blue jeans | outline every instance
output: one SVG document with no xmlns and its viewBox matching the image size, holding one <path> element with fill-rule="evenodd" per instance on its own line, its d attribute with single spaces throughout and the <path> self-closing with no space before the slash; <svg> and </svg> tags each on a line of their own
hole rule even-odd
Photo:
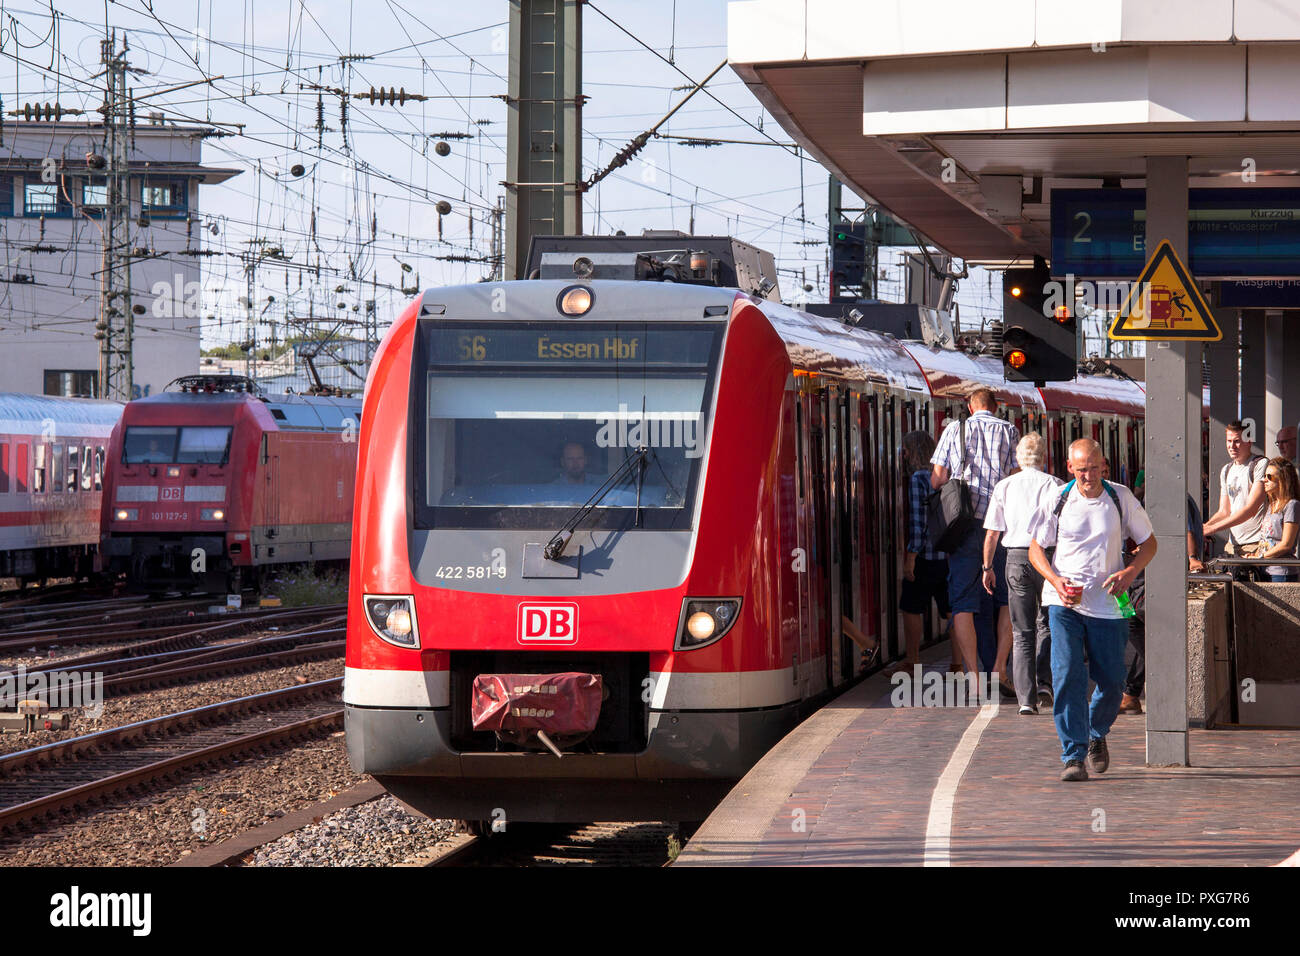
<svg viewBox="0 0 1300 956">
<path fill-rule="evenodd" d="M 1062 762 L 1084 761 L 1088 741 L 1106 736 L 1119 712 L 1126 677 L 1125 652 L 1129 629 L 1128 620 L 1090 617 L 1062 606 L 1050 606 L 1048 610 L 1051 635 L 1051 658 L 1054 688 L 1053 716 L 1057 732 L 1062 744 Z M 1097 685 L 1090 702 L 1086 699 L 1089 676 Z M 1084 662 L 1085 648 L 1089 662 Z"/>
</svg>

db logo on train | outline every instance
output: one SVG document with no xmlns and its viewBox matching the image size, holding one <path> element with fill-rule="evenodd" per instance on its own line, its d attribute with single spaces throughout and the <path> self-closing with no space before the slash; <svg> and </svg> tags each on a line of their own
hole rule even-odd
<svg viewBox="0 0 1300 956">
<path fill-rule="evenodd" d="M 535 604 L 521 603 L 518 607 L 518 642 L 522 644 L 575 644 L 577 640 L 578 608 L 577 603 L 549 604 Z"/>
</svg>

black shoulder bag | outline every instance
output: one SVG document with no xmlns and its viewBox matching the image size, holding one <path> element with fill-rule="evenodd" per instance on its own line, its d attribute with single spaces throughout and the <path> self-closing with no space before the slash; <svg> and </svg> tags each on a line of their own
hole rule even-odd
<svg viewBox="0 0 1300 956">
<path fill-rule="evenodd" d="M 958 547 L 976 523 L 969 485 L 965 478 L 965 418 L 960 421 L 960 469 L 942 486 L 930 495 L 928 501 L 928 533 L 931 546 L 934 550 L 950 553 Z"/>
</svg>

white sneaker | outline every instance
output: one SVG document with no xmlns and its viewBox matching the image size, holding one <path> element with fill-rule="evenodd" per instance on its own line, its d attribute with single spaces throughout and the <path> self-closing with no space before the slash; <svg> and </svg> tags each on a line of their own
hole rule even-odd
<svg viewBox="0 0 1300 956">
<path fill-rule="evenodd" d="M 1027 715 L 1034 715 L 1038 713 L 1037 709 L 1028 705 L 1021 705 L 1019 708 L 1018 714 L 1022 716 Z"/>
</svg>

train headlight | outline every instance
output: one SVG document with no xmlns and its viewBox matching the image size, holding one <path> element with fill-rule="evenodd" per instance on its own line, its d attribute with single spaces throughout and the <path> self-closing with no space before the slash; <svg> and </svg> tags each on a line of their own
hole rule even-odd
<svg viewBox="0 0 1300 956">
<path fill-rule="evenodd" d="M 576 316 L 586 314 L 592 307 L 594 301 L 592 290 L 584 286 L 572 286 L 563 290 L 560 294 L 558 301 L 559 310 L 566 315 Z"/>
<path fill-rule="evenodd" d="M 419 648 L 418 628 L 414 611 L 413 597 L 407 596 L 373 596 L 367 595 L 363 599 L 367 619 L 371 628 L 382 640 L 404 648 Z"/>
<path fill-rule="evenodd" d="M 225 517 L 223 509 L 201 509 L 200 520 L 209 521 L 222 521 Z"/>
<path fill-rule="evenodd" d="M 116 520 L 123 521 L 132 521 L 138 519 L 138 509 L 130 508 L 122 508 L 115 511 L 114 516 Z"/>
<path fill-rule="evenodd" d="M 719 598 L 709 599 L 687 598 L 683 603 L 675 646 L 676 650 L 694 649 L 712 644 L 723 637 L 735 623 L 741 602 L 739 598 Z"/>
</svg>

